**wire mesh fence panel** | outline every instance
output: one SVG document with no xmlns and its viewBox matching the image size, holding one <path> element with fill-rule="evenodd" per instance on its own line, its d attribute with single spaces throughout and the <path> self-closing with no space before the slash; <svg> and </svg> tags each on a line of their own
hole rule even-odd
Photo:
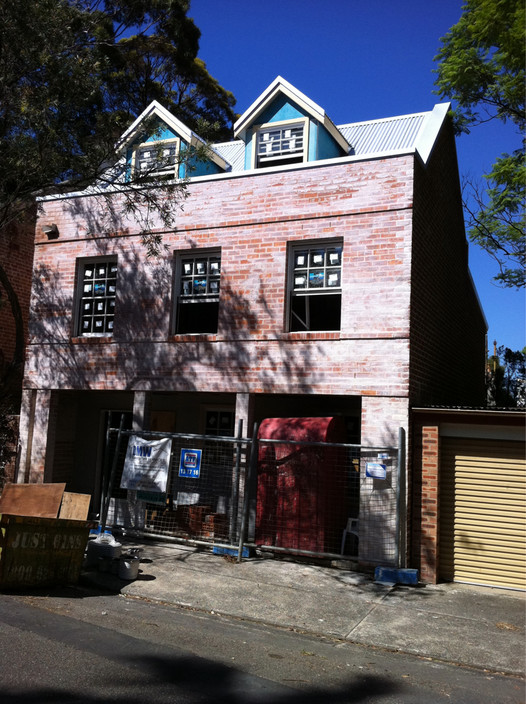
<svg viewBox="0 0 526 704">
<path fill-rule="evenodd" d="M 106 467 L 106 509 L 103 523 L 152 534 L 193 541 L 239 545 L 241 527 L 246 525 L 248 534 L 241 539 L 259 548 L 313 556 L 339 556 L 374 564 L 396 565 L 400 554 L 399 457 L 397 448 L 376 448 L 338 443 L 259 439 L 138 432 L 112 429 L 117 438 L 108 444 Z M 124 479 L 127 453 L 134 442 L 151 440 L 159 436 L 170 439 L 171 451 L 163 490 L 130 489 Z M 252 452 L 253 470 L 249 472 Z"/>
<path fill-rule="evenodd" d="M 396 490 L 397 456 L 395 450 L 366 449 L 357 445 L 274 441 L 259 439 L 256 499 L 256 520 L 252 538 L 256 546 L 276 549 L 298 554 L 337 555 L 373 562 L 395 563 L 397 556 L 397 495 Z"/>
<path fill-rule="evenodd" d="M 115 469 L 112 480 L 106 524 L 153 534 L 197 541 L 229 543 L 238 539 L 242 498 L 241 493 L 249 449 L 247 440 L 207 436 L 189 436 L 170 433 L 163 434 L 141 433 L 122 432 L 122 438 L 115 457 Z M 140 440 L 151 440 L 157 434 L 171 441 L 171 450 L 164 491 L 122 488 L 127 452 L 130 453 L 130 445 Z"/>
<path fill-rule="evenodd" d="M 360 501 L 359 524 L 359 559 L 365 563 L 397 566 L 400 548 L 399 539 L 399 517 L 398 486 L 399 476 L 397 451 L 362 448 L 360 455 Z"/>
</svg>

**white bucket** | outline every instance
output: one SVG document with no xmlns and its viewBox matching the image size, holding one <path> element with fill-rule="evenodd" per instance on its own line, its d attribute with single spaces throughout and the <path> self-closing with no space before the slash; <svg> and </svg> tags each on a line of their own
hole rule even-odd
<svg viewBox="0 0 526 704">
<path fill-rule="evenodd" d="M 138 574 L 139 570 L 140 561 L 139 557 L 133 556 L 121 556 L 119 563 L 118 575 L 120 579 L 127 580 L 133 580 L 137 579 Z"/>
<path fill-rule="evenodd" d="M 88 542 L 87 549 L 87 566 L 95 566 L 99 563 L 99 558 L 103 557 L 111 560 L 120 557 L 122 550 L 122 544 L 115 542 L 111 543 L 108 541 L 103 541 L 96 539 Z"/>
</svg>

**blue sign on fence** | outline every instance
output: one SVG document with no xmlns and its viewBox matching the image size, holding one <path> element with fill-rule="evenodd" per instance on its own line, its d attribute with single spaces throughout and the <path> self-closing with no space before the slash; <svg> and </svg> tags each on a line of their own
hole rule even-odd
<svg viewBox="0 0 526 704">
<path fill-rule="evenodd" d="M 181 453 L 179 471 L 179 477 L 190 478 L 199 478 L 201 462 L 202 450 L 196 449 L 181 449 Z"/>
<path fill-rule="evenodd" d="M 373 462 L 366 462 L 366 476 L 369 477 L 381 479 L 386 479 L 386 465 L 381 463 Z"/>
</svg>

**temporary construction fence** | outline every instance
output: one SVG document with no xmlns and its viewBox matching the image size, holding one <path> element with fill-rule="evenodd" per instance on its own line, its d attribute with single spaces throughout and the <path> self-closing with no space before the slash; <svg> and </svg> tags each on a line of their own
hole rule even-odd
<svg viewBox="0 0 526 704">
<path fill-rule="evenodd" d="M 316 558 L 341 558 L 399 567 L 404 566 L 405 480 L 404 433 L 400 430 L 398 447 L 375 447 L 337 442 L 323 442 L 289 438 L 265 437 L 265 422 L 250 438 L 242 437 L 240 428 L 237 437 L 137 431 L 109 427 L 100 522 L 105 526 L 118 526 L 141 535 L 235 549 L 241 560 L 244 547 Z M 154 454 L 161 439 L 170 443 L 169 453 L 160 459 Z M 130 483 L 130 465 L 134 479 Z"/>
</svg>

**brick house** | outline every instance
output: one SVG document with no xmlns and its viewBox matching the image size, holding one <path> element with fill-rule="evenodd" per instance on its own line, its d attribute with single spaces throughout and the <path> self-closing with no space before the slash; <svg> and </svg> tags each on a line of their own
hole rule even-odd
<svg viewBox="0 0 526 704">
<path fill-rule="evenodd" d="M 67 481 L 69 490 L 99 495 L 104 415 L 111 410 L 128 411 L 135 426 L 203 433 L 219 411 L 228 433 L 242 420 L 249 434 L 254 421 L 276 416 L 343 416 L 351 443 L 395 445 L 399 427 L 407 429 L 412 405 L 484 403 L 485 322 L 469 272 L 454 137 L 446 103 L 427 112 L 335 126 L 323 109 L 279 76 L 237 120 L 233 142 L 214 145 L 206 162 L 197 164 L 188 182 L 188 196 L 169 232 L 158 221 L 165 252 L 159 259 L 147 259 L 137 225 L 118 205 L 120 184 L 116 183 L 116 218 L 110 235 L 102 225 L 101 197 L 94 190 L 43 199 L 36 230 L 32 309 L 22 408 L 23 443 L 18 481 Z M 178 154 L 200 139 L 155 102 L 125 132 L 117 148 L 123 170 L 153 168 L 165 174 L 185 176 L 184 167 L 175 166 Z"/>
</svg>

